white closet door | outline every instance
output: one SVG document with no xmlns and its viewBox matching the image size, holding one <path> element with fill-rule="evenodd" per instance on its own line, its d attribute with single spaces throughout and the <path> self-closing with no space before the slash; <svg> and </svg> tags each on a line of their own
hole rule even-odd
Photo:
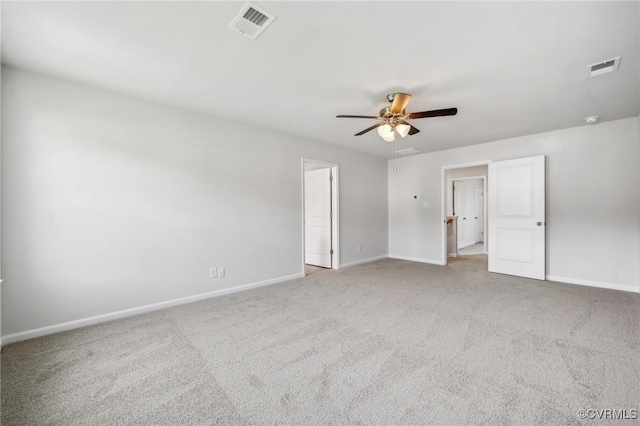
<svg viewBox="0 0 640 426">
<path fill-rule="evenodd" d="M 332 228 L 331 207 L 331 168 L 327 168 L 305 172 L 305 263 L 328 268 L 332 268 L 332 259 L 331 250 L 332 246 L 331 235 Z"/>
</svg>

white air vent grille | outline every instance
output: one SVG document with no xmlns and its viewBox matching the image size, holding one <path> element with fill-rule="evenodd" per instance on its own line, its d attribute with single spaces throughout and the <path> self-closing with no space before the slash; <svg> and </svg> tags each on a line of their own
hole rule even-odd
<svg viewBox="0 0 640 426">
<path fill-rule="evenodd" d="M 255 39 L 275 20 L 275 16 L 270 14 L 264 10 L 249 2 L 243 6 L 243 7 L 228 27 L 252 39 Z"/>
<path fill-rule="evenodd" d="M 250 6 L 247 11 L 243 16 L 243 18 L 259 26 L 262 26 L 269 18 L 265 15 L 259 12 Z"/>
<path fill-rule="evenodd" d="M 397 150 L 396 153 L 405 156 L 417 154 L 422 152 L 414 148 L 405 148 L 407 149 Z"/>
<path fill-rule="evenodd" d="M 617 71 L 619 66 L 620 56 L 615 58 L 611 59 L 594 64 L 590 65 L 587 67 L 590 73 L 591 77 L 592 77 L 612 72 Z"/>
</svg>

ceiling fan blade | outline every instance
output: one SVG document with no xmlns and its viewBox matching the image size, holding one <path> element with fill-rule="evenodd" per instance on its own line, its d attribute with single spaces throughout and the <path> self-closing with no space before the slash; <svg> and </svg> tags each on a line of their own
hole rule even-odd
<svg viewBox="0 0 640 426">
<path fill-rule="evenodd" d="M 457 114 L 457 108 L 450 108 L 446 109 L 428 111 L 418 112 L 411 113 L 406 116 L 407 119 L 426 118 L 431 117 L 448 116 Z"/>
<path fill-rule="evenodd" d="M 359 136 L 364 134 L 372 130 L 385 124 L 387 123 L 383 121 L 381 122 L 376 124 L 360 132 L 355 134 L 355 136 Z"/>
<path fill-rule="evenodd" d="M 400 123 L 405 124 L 410 126 L 410 131 L 409 129 L 408 135 L 412 135 L 416 134 L 420 132 L 420 130 L 413 126 L 409 123 L 405 121 L 400 121 Z"/>
<path fill-rule="evenodd" d="M 390 107 L 390 112 L 399 114 L 403 112 L 406 106 L 411 98 L 410 94 L 399 93 L 395 93 L 393 101 Z"/>
<path fill-rule="evenodd" d="M 335 117 L 340 118 L 362 118 L 373 119 L 377 119 L 380 117 L 374 116 L 370 116 L 352 115 L 338 115 Z"/>
</svg>

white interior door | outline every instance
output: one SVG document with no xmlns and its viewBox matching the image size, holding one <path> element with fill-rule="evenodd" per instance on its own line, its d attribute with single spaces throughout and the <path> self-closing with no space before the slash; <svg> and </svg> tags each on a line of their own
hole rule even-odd
<svg viewBox="0 0 640 426">
<path fill-rule="evenodd" d="M 544 280 L 545 274 L 545 156 L 538 156 L 490 163 L 488 169 L 490 195 L 488 199 L 489 229 L 489 251 L 488 268 L 490 272 L 500 273 Z"/>
<path fill-rule="evenodd" d="M 332 245 L 331 236 L 332 232 L 331 203 L 331 168 L 322 169 L 305 172 L 305 263 L 328 268 L 332 268 Z"/>
<path fill-rule="evenodd" d="M 465 236 L 463 223 L 464 207 L 465 192 L 464 191 L 464 183 L 459 181 L 453 181 L 454 199 L 453 214 L 457 217 L 456 228 L 457 234 L 458 248 L 461 248 Z"/>
<path fill-rule="evenodd" d="M 483 188 L 475 185 L 474 190 L 474 205 L 475 209 L 474 214 L 475 236 L 475 243 L 484 241 L 484 199 Z"/>
<path fill-rule="evenodd" d="M 476 230 L 474 218 L 475 210 L 474 201 L 475 203 L 475 194 L 474 190 L 476 182 L 480 181 L 477 179 L 471 179 L 469 180 L 464 180 L 464 210 L 462 218 L 464 236 L 462 241 L 458 248 L 466 247 L 475 244 L 476 240 L 475 238 Z"/>
</svg>

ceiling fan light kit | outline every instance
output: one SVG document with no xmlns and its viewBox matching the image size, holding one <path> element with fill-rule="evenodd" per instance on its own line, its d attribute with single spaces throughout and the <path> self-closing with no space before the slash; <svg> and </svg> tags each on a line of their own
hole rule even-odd
<svg viewBox="0 0 640 426">
<path fill-rule="evenodd" d="M 393 126 L 387 123 L 382 125 L 378 127 L 378 134 L 387 142 L 393 142 L 395 139 L 395 132 L 397 132 L 402 138 L 406 137 L 410 130 L 411 126 L 407 124 L 397 124 Z"/>
<path fill-rule="evenodd" d="M 453 115 L 457 115 L 457 108 L 452 108 L 411 113 L 406 113 L 405 108 L 411 98 L 411 94 L 401 93 L 392 93 L 387 95 L 387 100 L 392 103 L 389 107 L 383 108 L 378 116 L 342 115 L 338 115 L 337 118 L 363 118 L 380 120 L 378 123 L 360 132 L 355 134 L 355 136 L 360 136 L 376 128 L 380 137 L 387 142 L 391 142 L 395 141 L 395 131 L 403 138 L 409 135 L 417 134 L 420 130 L 409 124 L 406 120 L 421 118 L 436 117 Z"/>
<path fill-rule="evenodd" d="M 395 140 L 394 131 L 390 125 L 389 124 L 385 124 L 379 127 L 378 128 L 378 134 L 387 142 L 392 142 Z"/>
<path fill-rule="evenodd" d="M 411 127 L 407 124 L 399 124 L 396 126 L 396 130 L 401 137 L 403 138 L 407 136 L 409 132 L 410 128 Z"/>
</svg>

